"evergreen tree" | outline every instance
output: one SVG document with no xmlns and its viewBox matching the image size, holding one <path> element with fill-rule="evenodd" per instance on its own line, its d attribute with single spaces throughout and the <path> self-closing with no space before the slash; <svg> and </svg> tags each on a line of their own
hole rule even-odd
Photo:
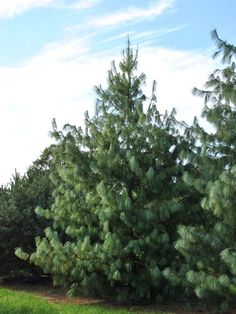
<svg viewBox="0 0 236 314">
<path fill-rule="evenodd" d="M 202 91 L 195 88 L 193 93 L 204 97 L 205 104 L 203 115 L 215 130 L 208 134 L 196 122 L 189 135 L 196 139 L 196 147 L 188 157 L 197 171 L 185 174 L 185 181 L 202 194 L 202 200 L 200 205 L 206 218 L 204 224 L 184 226 L 179 228 L 180 239 L 176 242 L 176 247 L 185 257 L 185 263 L 180 271 L 181 276 L 176 276 L 170 269 L 166 270 L 166 275 L 172 283 L 181 284 L 188 289 L 193 288 L 197 296 L 212 305 L 220 305 L 220 310 L 225 311 L 236 303 L 236 210 L 236 94 L 236 76 L 235 67 L 236 47 L 220 39 L 216 31 L 212 31 L 212 37 L 216 43 L 218 50 L 213 57 L 222 56 L 222 63 L 227 65 L 221 69 L 218 69 L 211 75 L 206 83 L 206 90 Z"/>
<path fill-rule="evenodd" d="M 15 256 L 15 248 L 20 247 L 32 253 L 35 249 L 35 237 L 42 234 L 43 230 L 49 225 L 49 222 L 35 214 L 35 209 L 37 205 L 46 206 L 50 206 L 52 199 L 52 184 L 49 178 L 51 159 L 51 148 L 47 148 L 43 153 L 40 158 L 35 161 L 29 168 L 25 175 L 21 176 L 16 172 L 9 185 L 0 187 L 0 275 L 0 279 L 3 280 L 23 279 L 28 280 L 36 279 L 40 274 L 39 268 L 33 267 Z"/>
<path fill-rule="evenodd" d="M 179 154 L 187 145 L 178 132 L 174 113 L 161 115 L 156 107 L 155 84 L 150 98 L 146 97 L 142 90 L 146 79 L 144 74 L 137 75 L 137 55 L 128 44 L 118 70 L 114 62 L 108 74 L 108 86 L 105 90 L 100 86 L 96 88 L 98 97 L 95 116 L 91 119 L 86 113 L 85 132 L 79 127 L 66 125 L 63 132 L 57 131 L 55 121 L 53 135 L 58 141 L 58 149 L 55 158 L 56 170 L 52 178 L 57 187 L 54 193 L 55 201 L 50 209 L 37 208 L 37 212 L 45 217 L 53 219 L 53 228 L 45 229 L 45 237 L 36 238 L 37 250 L 30 257 L 30 261 L 52 275 L 55 283 L 69 287 L 69 292 L 74 293 L 79 289 L 89 294 L 112 295 L 120 302 L 126 303 L 160 301 L 177 294 L 178 289 L 173 288 L 163 275 L 163 271 L 169 264 L 174 269 L 182 262 L 173 245 L 177 237 L 177 225 L 181 222 L 188 222 L 193 216 L 191 197 L 181 178 L 185 167 L 179 158 Z M 27 253 L 17 252 L 21 257 L 27 259 Z"/>
</svg>

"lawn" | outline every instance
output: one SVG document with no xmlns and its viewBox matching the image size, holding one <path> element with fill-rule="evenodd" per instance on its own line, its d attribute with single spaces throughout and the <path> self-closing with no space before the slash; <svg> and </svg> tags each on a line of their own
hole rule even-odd
<svg viewBox="0 0 236 314">
<path fill-rule="evenodd" d="M 100 304 L 96 305 L 90 305 L 68 304 L 57 304 L 51 303 L 41 297 L 34 295 L 30 293 L 14 291 L 7 289 L 0 288 L 0 314 L 134 314 L 138 313 L 129 309 L 116 309 L 109 306 Z M 150 314 L 161 314 L 161 312 L 147 312 Z M 146 312 L 141 312 L 144 314 Z"/>
</svg>

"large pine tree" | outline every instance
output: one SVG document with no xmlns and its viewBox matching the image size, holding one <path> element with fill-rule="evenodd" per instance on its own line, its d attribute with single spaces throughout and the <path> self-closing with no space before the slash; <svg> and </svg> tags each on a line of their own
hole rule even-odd
<svg viewBox="0 0 236 314">
<path fill-rule="evenodd" d="M 185 181 L 202 195 L 201 207 L 205 217 L 205 224 L 184 226 L 179 228 L 180 239 L 176 242 L 176 247 L 185 257 L 185 263 L 181 269 L 181 276 L 174 275 L 170 270 L 166 270 L 167 277 L 177 284 L 181 282 L 187 289 L 192 288 L 198 297 L 206 301 L 213 306 L 219 304 L 222 311 L 226 311 L 231 306 L 236 304 L 236 177 L 236 74 L 235 69 L 236 47 L 220 39 L 216 31 L 212 31 L 212 36 L 218 49 L 213 57 L 222 56 L 221 62 L 226 65 L 212 73 L 205 85 L 207 90 L 194 89 L 194 94 L 204 97 L 205 105 L 202 115 L 213 127 L 213 132 L 206 132 L 196 122 L 189 135 L 196 139 L 196 146 L 188 156 L 195 168 L 195 172 L 185 174 Z"/>
<path fill-rule="evenodd" d="M 30 261 L 41 267 L 46 272 L 52 274 L 55 283 L 70 287 L 70 293 L 74 293 L 79 289 L 84 292 L 105 295 L 111 294 L 120 302 L 126 303 L 158 301 L 176 294 L 177 290 L 163 277 L 163 270 L 169 265 L 175 269 L 182 261 L 173 244 L 177 238 L 177 225 L 181 222 L 189 222 L 193 217 L 191 197 L 181 178 L 185 167 L 179 159 L 179 154 L 187 145 L 177 131 L 177 123 L 173 113 L 161 115 L 156 106 L 155 84 L 150 98 L 144 95 L 142 90 L 146 79 L 144 74 L 137 75 L 138 55 L 128 45 L 118 69 L 114 62 L 108 76 L 108 86 L 105 90 L 100 86 L 96 88 L 98 97 L 95 116 L 91 118 L 86 113 L 85 132 L 79 127 L 67 125 L 63 132 L 57 131 L 55 123 L 53 135 L 58 141 L 58 148 L 55 158 L 56 171 L 52 178 L 57 187 L 54 193 L 55 200 L 52 208 L 44 210 L 38 207 L 37 213 L 54 220 L 54 227 L 46 229 L 45 237 L 36 239 L 37 249 L 30 257 Z M 23 253 L 18 254 L 26 258 Z"/>
</svg>

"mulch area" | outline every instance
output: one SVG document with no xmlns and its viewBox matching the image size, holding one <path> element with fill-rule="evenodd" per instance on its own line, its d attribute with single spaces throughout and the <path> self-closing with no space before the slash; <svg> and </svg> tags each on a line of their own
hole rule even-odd
<svg viewBox="0 0 236 314">
<path fill-rule="evenodd" d="M 23 291 L 32 293 L 38 296 L 42 297 L 50 302 L 55 303 L 65 303 L 85 305 L 98 304 L 104 304 L 109 307 L 126 308 L 127 310 L 127 307 L 116 306 L 115 304 L 107 303 L 107 301 L 100 299 L 93 298 L 81 296 L 73 297 L 68 297 L 63 289 L 53 287 L 49 284 L 37 284 L 15 283 L 9 283 L 7 284 L 1 284 L 2 287 L 5 288 L 17 291 Z M 192 309 L 193 310 L 188 309 L 186 305 L 176 303 L 178 304 L 164 304 L 160 305 L 136 306 L 128 307 L 128 309 L 135 312 L 145 313 L 151 313 L 155 311 L 162 311 L 167 313 L 186 314 L 202 314 L 206 313 L 196 304 Z M 236 314 L 236 311 L 232 312 L 232 313 Z"/>
</svg>

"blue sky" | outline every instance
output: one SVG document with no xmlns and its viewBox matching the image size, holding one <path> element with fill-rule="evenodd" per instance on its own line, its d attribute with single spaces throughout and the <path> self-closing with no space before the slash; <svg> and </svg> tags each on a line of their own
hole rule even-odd
<svg viewBox="0 0 236 314">
<path fill-rule="evenodd" d="M 1 152 L 0 159 L 0 184 L 8 182 L 15 168 L 23 174 L 33 160 L 37 158 L 42 150 L 52 142 L 48 134 L 51 129 L 51 119 L 56 118 L 60 127 L 66 123 L 83 124 L 84 111 L 89 110 L 92 114 L 96 96 L 93 91 L 93 86 L 101 83 L 105 86 L 107 72 L 113 59 L 119 60 L 121 50 L 125 47 L 128 35 L 133 45 L 139 47 L 140 63 L 140 70 L 146 73 L 148 79 L 146 90 L 150 90 L 152 80 L 156 78 L 158 85 L 158 103 L 160 111 L 176 107 L 179 119 L 191 122 L 194 115 L 200 115 L 202 101 L 193 97 L 190 90 L 195 86 L 201 87 L 216 64 L 211 58 L 214 47 L 209 34 L 215 27 L 221 37 L 233 43 L 236 43 L 236 24 L 235 20 L 236 0 L 129 0 L 7 0 L 0 0 L 0 111 Z"/>
</svg>

